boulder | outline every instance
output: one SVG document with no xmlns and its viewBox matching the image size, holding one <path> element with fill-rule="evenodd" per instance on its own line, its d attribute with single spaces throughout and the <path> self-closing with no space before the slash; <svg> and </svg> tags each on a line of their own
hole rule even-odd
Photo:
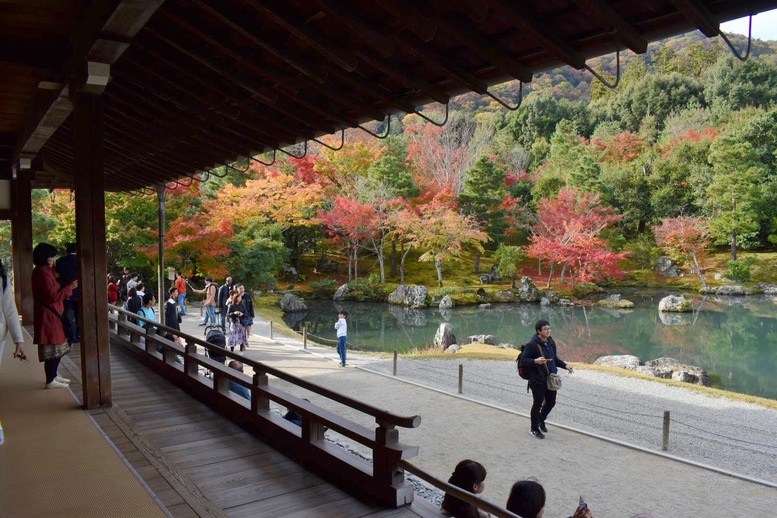
<svg viewBox="0 0 777 518">
<path fill-rule="evenodd" d="M 634 370 L 642 364 L 638 357 L 631 355 L 610 355 L 601 357 L 594 361 L 594 365 L 601 365 L 619 368 Z"/>
<path fill-rule="evenodd" d="M 456 338 L 452 331 L 452 325 L 447 323 L 441 323 L 438 329 L 433 340 L 433 344 L 435 348 L 439 348 L 445 351 L 450 345 L 457 343 Z"/>
<path fill-rule="evenodd" d="M 764 283 L 757 283 L 754 288 L 764 294 L 769 295 L 777 295 L 777 285 Z"/>
<path fill-rule="evenodd" d="M 518 288 L 518 297 L 521 302 L 538 302 L 542 295 L 533 280 L 529 277 L 523 276 L 520 281 L 520 284 Z"/>
<path fill-rule="evenodd" d="M 428 294 L 428 290 L 425 286 L 417 285 L 400 285 L 388 297 L 387 302 L 390 304 L 401 305 L 413 307 L 422 307 L 426 306 L 426 301 Z"/>
<path fill-rule="evenodd" d="M 488 309 L 492 307 L 490 303 L 484 303 L 477 306 L 481 309 Z"/>
<path fill-rule="evenodd" d="M 743 286 L 734 285 L 732 286 L 721 286 L 717 288 L 716 293 L 717 295 L 726 296 L 743 296 L 746 294 Z"/>
<path fill-rule="evenodd" d="M 543 296 L 542 298 L 547 300 L 549 305 L 550 304 L 557 304 L 560 302 L 561 298 L 559 294 L 551 290 L 547 290 L 543 292 Z"/>
<path fill-rule="evenodd" d="M 495 296 L 498 301 L 503 302 L 510 302 L 514 301 L 515 297 L 514 293 L 510 290 L 498 290 Z"/>
<path fill-rule="evenodd" d="M 614 309 L 629 309 L 634 307 L 633 302 L 626 300 L 621 298 L 620 294 L 614 294 L 609 296 L 605 299 L 598 301 L 594 304 L 598 307 Z"/>
<path fill-rule="evenodd" d="M 447 347 L 444 351 L 445 353 L 449 354 L 453 354 L 457 353 L 460 349 L 460 346 L 457 344 L 451 344 L 451 345 Z"/>
<path fill-rule="evenodd" d="M 439 304 L 439 309 L 448 309 L 452 308 L 454 304 L 450 295 L 445 295 L 441 300 Z"/>
<path fill-rule="evenodd" d="M 691 301 L 682 296 L 677 296 L 671 295 L 663 298 L 659 303 L 658 308 L 659 312 L 692 312 Z"/>
<path fill-rule="evenodd" d="M 486 335 L 480 334 L 482 335 L 471 335 L 466 338 L 465 344 L 474 343 L 492 345 L 496 345 L 496 337 L 493 335 Z"/>
<path fill-rule="evenodd" d="M 664 357 L 645 362 L 645 367 L 651 371 L 654 376 L 686 382 L 693 383 L 705 386 L 710 386 L 708 375 L 705 371 L 698 367 L 684 364 L 675 359 Z"/>
<path fill-rule="evenodd" d="M 575 302 L 571 299 L 565 298 L 561 298 L 558 303 L 561 306 L 570 307 L 575 305 Z"/>
<path fill-rule="evenodd" d="M 303 301 L 298 297 L 292 294 L 287 293 L 283 296 L 279 302 L 280 309 L 285 312 L 289 312 L 306 311 L 307 307 Z"/>
<path fill-rule="evenodd" d="M 657 259 L 656 264 L 656 269 L 659 274 L 665 277 L 676 277 L 680 276 L 682 272 L 675 262 L 668 257 L 662 256 Z"/>
<path fill-rule="evenodd" d="M 333 300 L 337 301 L 340 300 L 345 300 L 349 292 L 349 287 L 347 283 L 339 287 L 336 291 L 333 296 Z"/>
</svg>

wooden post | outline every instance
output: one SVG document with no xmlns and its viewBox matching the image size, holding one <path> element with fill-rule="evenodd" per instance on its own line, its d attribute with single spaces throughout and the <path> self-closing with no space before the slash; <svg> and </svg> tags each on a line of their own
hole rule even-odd
<svg viewBox="0 0 777 518">
<path fill-rule="evenodd" d="M 252 394 L 251 405 L 253 413 L 266 412 L 270 410 L 270 400 L 265 396 L 259 396 L 257 390 L 252 390 Z M 266 386 L 270 383 L 266 372 L 261 371 L 257 371 L 256 366 L 254 369 L 253 385 L 256 387 Z"/>
<path fill-rule="evenodd" d="M 307 349 L 307 328 L 303 328 L 303 348 L 306 349 Z"/>
<path fill-rule="evenodd" d="M 165 258 L 164 254 L 165 242 L 165 213 L 166 209 L 165 204 L 165 184 L 157 185 L 158 209 L 158 285 L 157 303 L 158 307 L 157 311 L 160 324 L 165 324 L 164 305 L 168 297 L 165 291 Z"/>
<path fill-rule="evenodd" d="M 664 411 L 663 422 L 663 434 L 662 447 L 662 451 L 667 451 L 669 443 L 669 433 L 670 415 L 670 411 Z"/>
<path fill-rule="evenodd" d="M 77 253 L 79 264 L 79 312 L 81 332 L 81 357 L 83 400 L 84 407 L 88 409 L 112 405 L 110 362 L 110 343 L 107 308 L 108 304 L 105 277 L 107 269 L 105 215 L 105 175 L 103 163 L 103 103 L 99 93 L 87 93 L 82 82 L 75 80 L 69 85 L 73 104 L 74 135 L 73 139 L 76 235 Z"/>
<path fill-rule="evenodd" d="M 273 337 L 273 322 L 271 319 L 269 322 L 269 337 L 272 341 Z"/>
<path fill-rule="evenodd" d="M 459 364 L 458 369 L 458 393 L 462 395 L 463 389 L 463 364 Z"/>
<path fill-rule="evenodd" d="M 378 446 L 373 452 L 373 477 L 376 490 L 383 495 L 381 499 L 385 504 L 397 507 L 413 501 L 413 491 L 405 485 L 404 471 L 399 465 L 399 456 L 397 452 Z M 380 419 L 376 419 L 378 426 L 375 433 L 376 442 L 380 445 L 393 445 L 399 442 L 399 433 L 395 426 Z"/>
<path fill-rule="evenodd" d="M 396 376 L 397 374 L 397 367 L 398 353 L 396 349 L 394 349 L 393 354 L 393 375 Z"/>
<path fill-rule="evenodd" d="M 32 272 L 32 250 L 33 246 L 32 235 L 31 173 L 20 171 L 12 182 L 13 195 L 12 204 L 12 244 L 15 299 L 23 325 L 32 325 L 34 309 L 30 279 Z M 4 265 L 7 271 L 9 265 Z"/>
<path fill-rule="evenodd" d="M 195 344 L 188 344 L 185 346 L 184 365 L 184 371 L 186 375 L 192 378 L 197 378 L 199 372 L 198 365 L 195 361 L 191 358 L 196 355 L 197 348 Z"/>
</svg>

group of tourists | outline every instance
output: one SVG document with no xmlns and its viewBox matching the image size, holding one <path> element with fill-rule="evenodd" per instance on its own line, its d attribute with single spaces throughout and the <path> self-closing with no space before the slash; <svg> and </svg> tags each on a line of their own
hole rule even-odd
<svg viewBox="0 0 777 518">
<path fill-rule="evenodd" d="M 507 510 L 523 518 L 543 518 L 546 501 L 546 493 L 542 485 L 534 480 L 521 480 L 514 484 L 508 497 L 506 505 Z M 481 494 L 485 488 L 486 469 L 481 463 L 472 460 L 466 459 L 458 463 L 448 483 L 470 493 Z M 484 518 L 490 516 L 475 506 L 446 492 L 441 508 L 455 518 Z M 585 501 L 580 497 L 577 508 L 571 518 L 593 518 L 593 515 Z"/>
<path fill-rule="evenodd" d="M 205 310 L 203 321 L 198 325 L 203 326 L 220 326 L 223 332 L 228 334 L 227 345 L 233 352 L 237 346 L 241 355 L 248 346 L 248 338 L 253 324 L 254 314 L 253 299 L 243 284 L 235 283 L 231 276 L 227 276 L 223 285 L 218 286 L 211 276 L 206 276 L 204 289 L 193 289 L 194 292 L 205 296 L 203 304 Z"/>
</svg>

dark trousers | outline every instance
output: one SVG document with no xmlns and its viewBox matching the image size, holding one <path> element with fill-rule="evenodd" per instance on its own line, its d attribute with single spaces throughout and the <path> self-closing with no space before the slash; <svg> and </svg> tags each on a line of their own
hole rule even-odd
<svg viewBox="0 0 777 518">
<path fill-rule="evenodd" d="M 69 326 L 65 330 L 69 343 L 76 343 L 80 342 L 80 323 L 78 317 L 78 301 L 74 301 L 67 299 L 63 301 L 64 303 L 64 316 L 69 320 Z"/>
<path fill-rule="evenodd" d="M 61 360 L 61 356 L 60 358 L 56 358 L 47 360 L 44 360 L 44 370 L 46 378 L 46 384 L 51 383 L 56 378 L 58 369 Z"/>
<path fill-rule="evenodd" d="M 532 392 L 533 402 L 530 413 L 532 430 L 537 430 L 540 422 L 544 422 L 555 405 L 557 392 L 548 390 L 546 385 L 542 384 L 530 383 L 530 388 Z"/>
</svg>

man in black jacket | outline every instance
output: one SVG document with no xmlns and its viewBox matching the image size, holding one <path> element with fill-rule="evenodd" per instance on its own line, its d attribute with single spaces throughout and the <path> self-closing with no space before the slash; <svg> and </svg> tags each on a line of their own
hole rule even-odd
<svg viewBox="0 0 777 518">
<path fill-rule="evenodd" d="M 530 414 L 531 420 L 531 426 L 530 435 L 539 439 L 544 439 L 543 432 L 547 432 L 545 421 L 556 402 L 556 391 L 547 389 L 547 380 L 550 373 L 557 373 L 558 368 L 566 369 L 571 374 L 574 369 L 558 357 L 555 341 L 551 337 L 551 327 L 549 322 L 545 320 L 539 320 L 535 325 L 536 333 L 525 347 L 520 357 L 519 365 L 529 368 L 530 374 L 529 386 L 533 396 L 533 403 Z"/>
<path fill-rule="evenodd" d="M 225 284 L 219 287 L 217 297 L 217 305 L 220 315 L 220 323 L 223 332 L 226 332 L 226 307 L 230 297 L 230 293 L 234 287 L 232 276 L 227 276 L 225 282 Z"/>
</svg>

